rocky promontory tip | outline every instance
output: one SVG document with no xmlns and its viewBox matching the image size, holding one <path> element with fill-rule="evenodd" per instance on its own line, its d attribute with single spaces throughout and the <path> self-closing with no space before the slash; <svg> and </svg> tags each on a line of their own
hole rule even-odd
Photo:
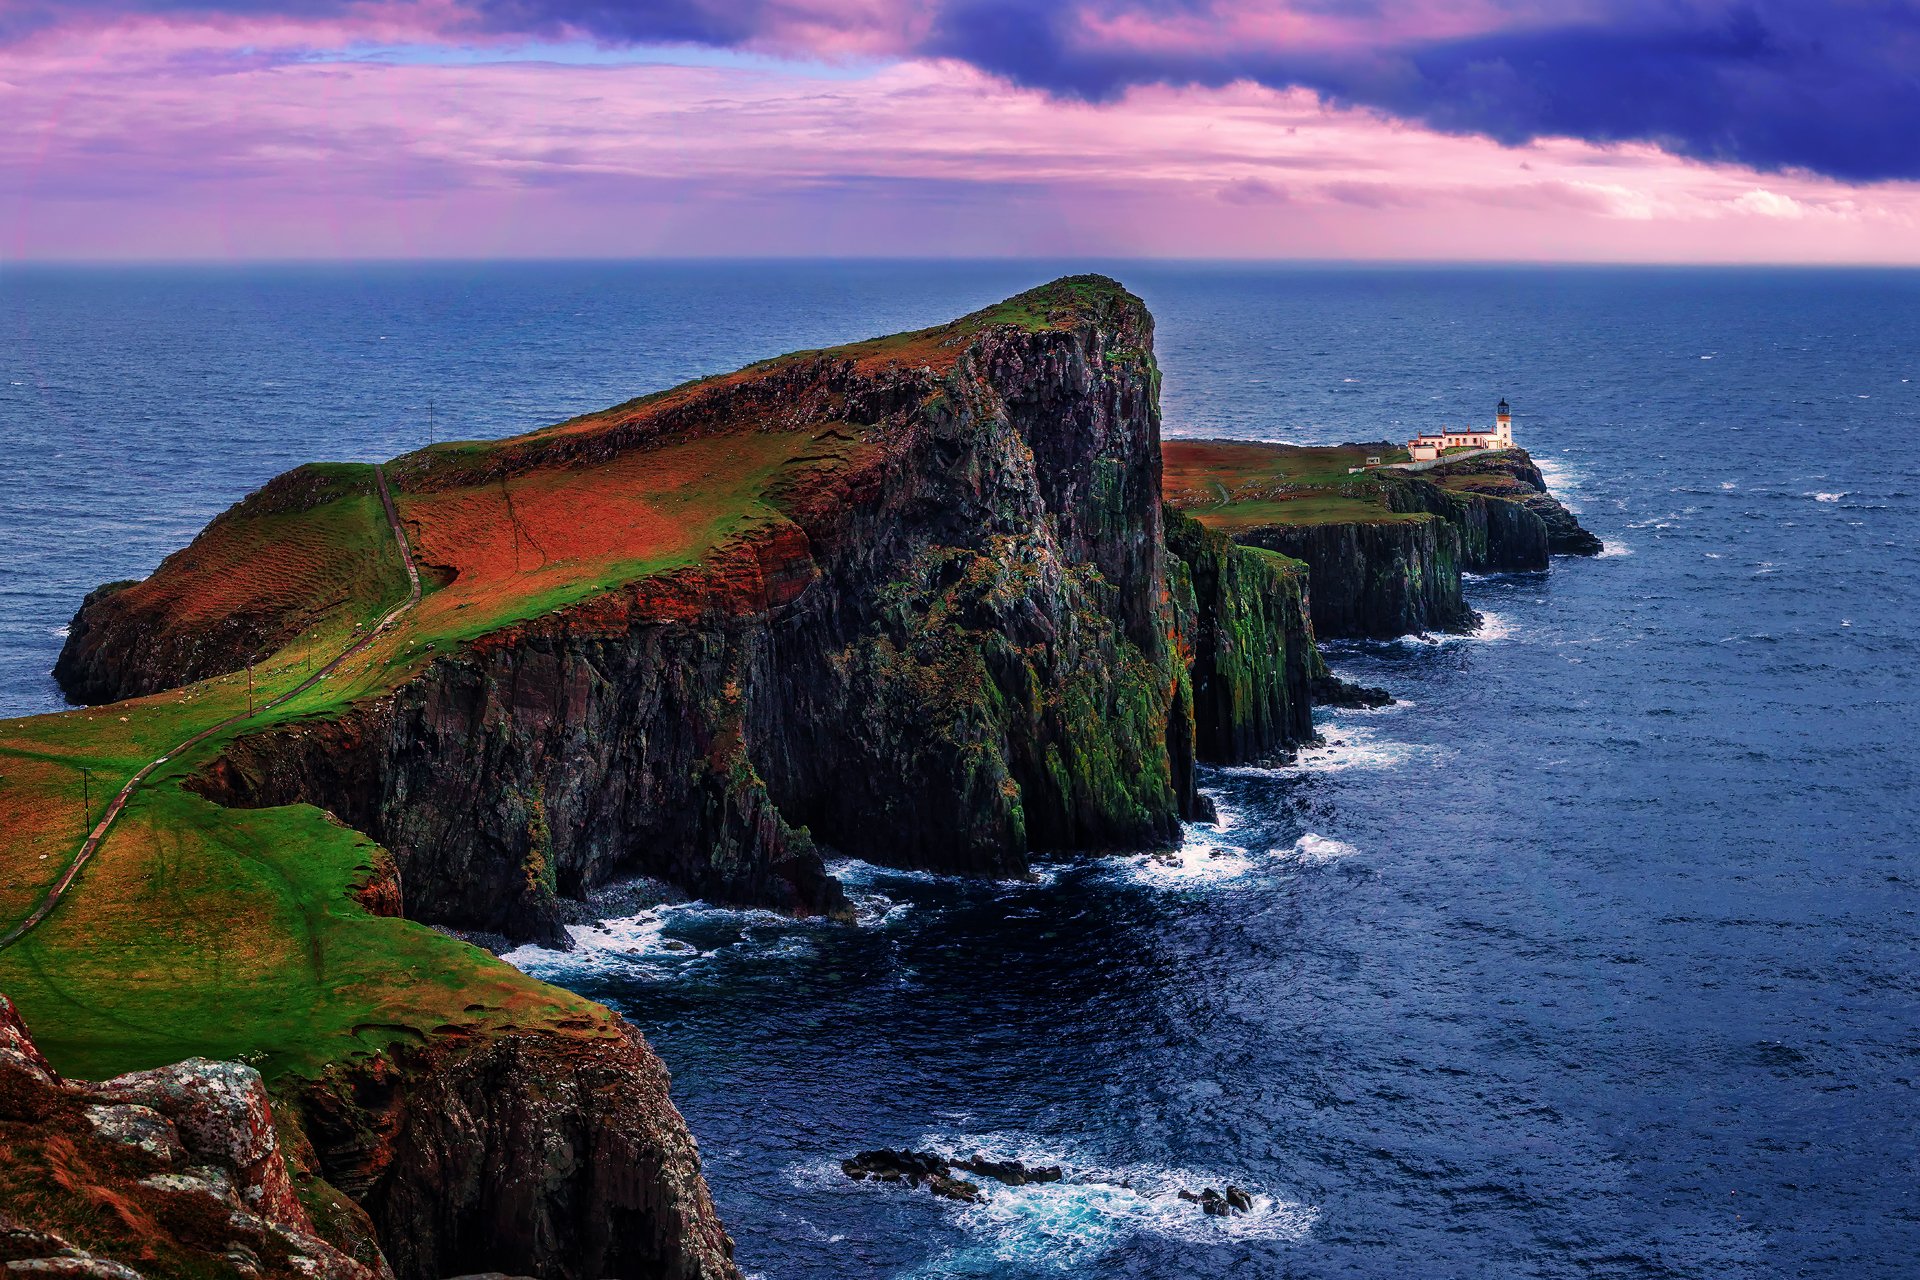
<svg viewBox="0 0 1920 1280">
<path fill-rule="evenodd" d="M 1550 492 L 1532 459 L 1518 447 L 1465 451 L 1408 467 L 1406 451 L 1388 443 L 1300 446 L 1241 441 L 1181 439 L 1165 444 L 1165 491 L 1168 503 L 1238 543 L 1281 553 L 1307 566 L 1313 627 L 1318 638 L 1389 638 L 1426 631 L 1469 631 L 1480 621 L 1464 597 L 1461 573 L 1546 571 L 1553 554 L 1596 554 L 1601 545 Z"/>
</svg>

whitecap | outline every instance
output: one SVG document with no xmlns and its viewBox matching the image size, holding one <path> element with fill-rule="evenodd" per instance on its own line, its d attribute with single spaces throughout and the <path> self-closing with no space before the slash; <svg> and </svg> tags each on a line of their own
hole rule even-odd
<svg viewBox="0 0 1920 1280">
<path fill-rule="evenodd" d="M 909 881 L 925 883 L 936 882 L 941 878 L 934 872 L 886 867 L 850 857 L 832 860 L 825 864 L 825 869 L 845 887 L 868 886 L 879 880 Z"/>
<path fill-rule="evenodd" d="M 1417 632 L 1398 637 L 1390 643 L 1406 648 L 1438 648 L 1463 643 L 1481 643 L 1511 639 L 1516 633 L 1516 625 L 1506 616 L 1485 610 L 1479 610 L 1480 621 L 1472 632 Z"/>
<path fill-rule="evenodd" d="M 1737 482 L 1731 481 L 1721 481 L 1720 488 L 1725 491 L 1731 491 L 1737 488 Z"/>
<path fill-rule="evenodd" d="M 1818 502 L 1825 503 L 1837 503 L 1847 496 L 1846 491 L 1840 492 L 1816 492 L 1810 495 Z"/>
<path fill-rule="evenodd" d="M 68 625 L 60 625 L 60 626 L 49 628 L 48 633 L 52 636 L 58 638 L 66 638 L 69 634 L 70 629 Z"/>
<path fill-rule="evenodd" d="M 1600 559 L 1625 557 L 1632 554 L 1631 548 L 1622 541 L 1609 539 L 1602 542 L 1602 549 L 1595 558 Z"/>
<path fill-rule="evenodd" d="M 1352 716 L 1376 716 L 1400 712 L 1419 705 L 1412 700 L 1396 695 L 1394 701 L 1380 706 L 1345 706 L 1329 709 L 1328 714 L 1336 719 Z"/>
<path fill-rule="evenodd" d="M 1357 854 L 1359 850 L 1349 843 L 1310 832 L 1299 837 L 1287 852 L 1302 865 L 1312 866 L 1329 864 Z"/>
</svg>

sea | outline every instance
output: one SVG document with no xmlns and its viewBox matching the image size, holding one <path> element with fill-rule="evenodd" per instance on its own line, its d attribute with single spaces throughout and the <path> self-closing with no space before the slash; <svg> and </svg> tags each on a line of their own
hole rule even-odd
<svg viewBox="0 0 1920 1280">
<path fill-rule="evenodd" d="M 1029 882 L 959 881 L 840 862 L 862 910 L 853 927 L 682 904 L 577 929 L 575 951 L 513 953 L 526 969 L 619 1008 L 663 1055 L 745 1272 L 769 1280 L 878 1277 L 1887 1278 L 1920 1276 L 1920 282 L 1891 271 L 999 262 L 0 267 L 0 715 L 58 708 L 48 671 L 73 608 L 95 583 L 147 573 L 210 517 L 277 472 L 311 458 L 381 459 L 440 437 L 497 437 L 776 353 L 935 323 L 1070 270 L 1103 269 L 1142 294 L 1158 317 L 1166 434 L 1325 443 L 1403 438 L 1418 426 L 1485 422 L 1504 395 L 1518 436 L 1606 551 L 1468 585 L 1478 633 L 1328 646 L 1336 671 L 1395 694 L 1391 708 L 1321 714 L 1322 743 L 1291 759 L 1206 773 L 1221 821 L 1190 827 L 1179 855 L 1090 857 L 1043 864 Z M 843 1177 L 841 1159 L 883 1145 L 1060 1165 L 1062 1182 L 987 1190 L 977 1205 Z M 1252 1197 L 1249 1213 L 1211 1218 L 1178 1193 L 1233 1185 Z"/>
</svg>

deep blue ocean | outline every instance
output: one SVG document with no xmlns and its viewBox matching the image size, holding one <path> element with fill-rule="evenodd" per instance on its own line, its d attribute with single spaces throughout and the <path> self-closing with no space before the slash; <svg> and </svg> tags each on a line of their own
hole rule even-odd
<svg viewBox="0 0 1920 1280">
<path fill-rule="evenodd" d="M 1326 745 L 1290 764 L 1211 773 L 1223 824 L 1193 828 L 1177 866 L 1128 857 L 1046 866 L 1037 883 L 967 884 L 846 865 L 866 921 L 856 929 L 682 906 L 583 931 L 579 951 L 515 959 L 627 1012 L 665 1058 L 746 1271 L 773 1280 L 843 1277 L 1916 1277 L 1920 1262 L 1920 273 L 1752 270 L 1293 268 L 1098 263 L 1144 296 L 1159 318 L 1166 432 L 1317 442 L 1401 438 L 1414 426 L 1485 420 L 1502 394 L 1516 407 L 1516 433 L 1609 552 L 1469 585 L 1487 624 L 1477 637 L 1337 647 L 1335 668 L 1400 697 L 1390 710 L 1325 716 Z M 502 435 L 781 351 L 934 323 L 1085 263 L 587 265 L 0 271 L 0 715 L 59 705 L 46 673 L 79 596 L 99 581 L 144 573 L 218 511 L 276 472 L 309 458 L 382 458 L 425 441 L 430 399 L 441 437 Z M 936 1146 L 1064 1164 L 1066 1183 L 1001 1191 L 973 1208 L 841 1178 L 837 1160 L 878 1145 Z M 1234 1183 L 1257 1196 L 1247 1217 L 1208 1219 L 1172 1192 Z"/>
</svg>

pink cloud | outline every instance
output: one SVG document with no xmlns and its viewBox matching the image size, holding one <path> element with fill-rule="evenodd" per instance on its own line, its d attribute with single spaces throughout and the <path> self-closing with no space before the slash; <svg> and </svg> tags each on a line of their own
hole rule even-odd
<svg viewBox="0 0 1920 1280">
<path fill-rule="evenodd" d="M 1920 261 L 1920 190 L 1910 183 L 1863 187 L 1679 160 L 1654 148 L 1546 140 L 1518 149 L 1401 124 L 1364 110 L 1326 108 L 1313 94 L 1236 84 L 1214 89 L 1143 86 L 1106 105 L 1055 99 L 949 60 L 899 60 L 844 79 L 776 68 L 511 62 L 441 65 L 306 60 L 258 51 L 343 47 L 375 30 L 396 43 L 423 37 L 417 5 L 364 10 L 350 23 L 139 19 L 44 32 L 0 54 L 0 108 L 15 125 L 0 135 L 0 257 L 756 254 L 1024 254 L 1848 261 Z"/>
</svg>

